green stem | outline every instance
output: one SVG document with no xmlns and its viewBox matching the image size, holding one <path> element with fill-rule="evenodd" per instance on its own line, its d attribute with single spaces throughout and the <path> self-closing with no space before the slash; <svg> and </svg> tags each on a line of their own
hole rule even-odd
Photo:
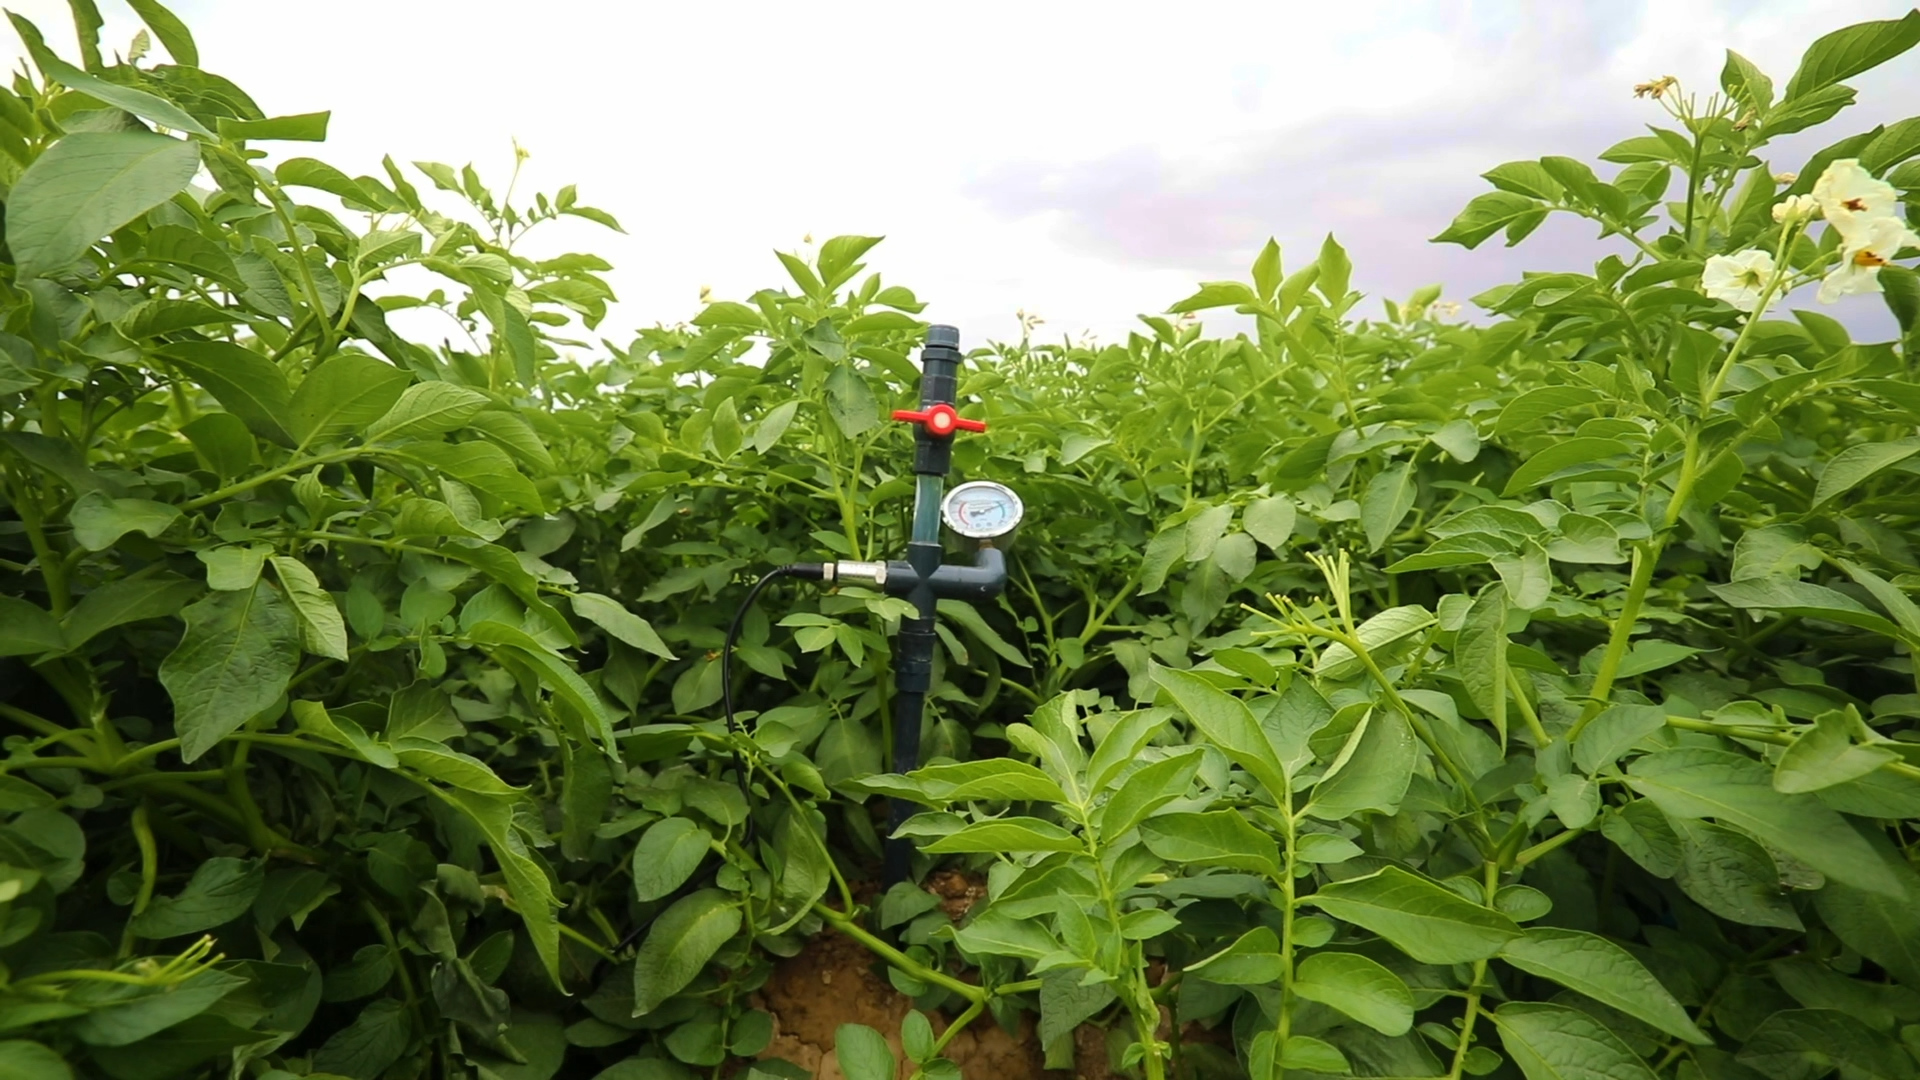
<svg viewBox="0 0 1920 1080">
<path fill-rule="evenodd" d="M 74 729 L 67 728 L 20 708 L 0 702 L 0 717 L 7 718 L 50 737 L 63 737 L 74 733 Z"/>
<path fill-rule="evenodd" d="M 1486 976 L 1487 960 L 1473 962 L 1472 981 L 1467 992 L 1463 1022 L 1449 1074 L 1449 1080 L 1460 1080 L 1471 1045 L 1474 1031 L 1480 1012 L 1482 985 Z M 1487 907 L 1494 908 L 1499 878 L 1499 864 L 1490 860 L 1484 867 L 1484 899 Z"/>
<path fill-rule="evenodd" d="M 920 981 L 933 983 L 960 995 L 971 1002 L 983 1000 L 989 995 L 982 987 L 969 984 L 923 965 L 859 926 L 852 917 L 830 907 L 821 901 L 816 901 L 811 909 L 843 934 L 857 941 L 889 963 Z"/>
<path fill-rule="evenodd" d="M 1763 743 L 1785 747 L 1793 745 L 1799 737 L 1782 732 L 1720 724 L 1686 717 L 1667 716 L 1666 726 L 1679 730 L 1718 735 L 1722 737 Z M 1891 760 L 1880 764 L 1879 769 L 1913 780 L 1920 781 L 1920 768 L 1900 760 Z"/>
<path fill-rule="evenodd" d="M 986 998 L 974 1001 L 944 1030 L 934 1043 L 932 1058 L 937 1058 L 954 1038 L 982 1013 L 986 1005 Z M 924 1080 L 925 1073 L 923 1067 L 917 1067 L 909 1080 Z"/>
<path fill-rule="evenodd" d="M 150 825 L 148 804 L 143 800 L 134 810 L 131 816 L 131 826 L 141 857 L 141 883 L 122 937 L 118 957 L 123 960 L 131 956 L 136 936 L 133 924 L 150 903 L 157 883 L 157 845 Z"/>
<path fill-rule="evenodd" d="M 1509 665 L 1506 670 L 1507 683 L 1512 696 L 1518 704 L 1520 713 L 1536 743 L 1536 748 L 1544 748 L 1553 741 L 1546 731 L 1537 713 L 1526 696 L 1524 689 L 1513 669 Z"/>
<path fill-rule="evenodd" d="M 309 309 L 320 331 L 321 345 L 318 358 L 323 358 L 332 351 L 334 335 L 305 255 L 305 248 L 299 239 L 296 224 L 287 210 L 288 200 L 278 185 L 262 180 L 262 185 L 267 194 L 270 206 L 285 230 L 294 261 L 296 262 Z"/>
<path fill-rule="evenodd" d="M 1636 547 L 1632 572 L 1622 608 L 1614 623 L 1586 705 L 1568 732 L 1567 738 L 1570 743 L 1576 740 L 1593 718 L 1605 709 L 1612 687 L 1630 644 L 1631 634 L 1652 581 L 1653 573 L 1664 547 L 1664 540 L 1654 539 Z M 1686 488 L 1691 486 L 1689 470 L 1682 475 Z M 1671 506 L 1679 506 L 1677 499 Z"/>
<path fill-rule="evenodd" d="M 286 476 L 318 466 L 355 457 L 367 452 L 367 447 L 354 447 L 330 453 L 298 458 L 286 464 L 187 501 L 180 506 L 183 510 L 192 511 L 249 491 Z"/>
<path fill-rule="evenodd" d="M 1281 998 L 1273 1048 L 1275 1080 L 1283 1079 L 1285 1070 L 1281 1064 L 1286 1044 L 1291 1035 L 1291 1016 L 1293 1005 L 1293 986 L 1295 975 L 1294 952 L 1294 924 L 1297 895 L 1295 875 L 1297 840 L 1297 822 L 1292 810 L 1293 796 L 1290 792 L 1280 793 L 1280 814 L 1284 827 L 1284 874 L 1279 884 L 1282 890 L 1281 971 Z"/>
<path fill-rule="evenodd" d="M 65 572 L 65 564 L 48 543 L 43 527 L 43 508 L 25 483 L 17 486 L 9 485 L 8 495 L 27 535 L 46 587 L 51 611 L 55 618 L 64 618 L 70 606 L 70 593 Z"/>
</svg>

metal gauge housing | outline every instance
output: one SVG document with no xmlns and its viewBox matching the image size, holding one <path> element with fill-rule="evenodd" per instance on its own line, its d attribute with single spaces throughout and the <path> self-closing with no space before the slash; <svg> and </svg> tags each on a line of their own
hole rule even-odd
<svg viewBox="0 0 1920 1080">
<path fill-rule="evenodd" d="M 973 481 L 958 485 L 949 491 L 942 503 L 942 515 L 947 526 L 960 536 L 972 540 L 990 540 L 1009 535 L 1020 524 L 1024 511 L 1023 503 L 1016 493 L 1004 485 L 989 481 Z"/>
</svg>

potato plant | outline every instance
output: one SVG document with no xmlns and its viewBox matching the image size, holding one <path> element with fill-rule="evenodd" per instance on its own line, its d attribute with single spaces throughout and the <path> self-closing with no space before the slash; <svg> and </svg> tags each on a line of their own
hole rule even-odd
<svg viewBox="0 0 1920 1080">
<path fill-rule="evenodd" d="M 897 1033 L 845 1024 L 830 1048 L 851 1080 L 962 1076 L 953 1040 L 972 1024 L 1033 1032 L 1049 1066 L 1179 1078 L 1491 1076 L 1530 1080 L 1913 1080 L 1920 1047 L 1920 612 L 1912 531 L 1920 504 L 1919 277 L 1920 117 L 1839 138 L 1791 172 L 1765 157 L 1772 139 L 1836 121 L 1855 77 L 1920 43 L 1920 12 L 1819 38 L 1784 85 L 1730 52 L 1715 90 L 1664 77 L 1635 88 L 1658 123 L 1599 156 L 1503 163 L 1438 241 L 1519 244 L 1551 213 L 1587 217 L 1618 253 L 1487 291 L 1469 321 L 1433 287 L 1368 316 L 1337 241 L 1292 268 L 1269 242 L 1243 282 L 1214 282 L 1107 346 L 1015 341 L 974 348 L 960 395 L 993 432 L 955 445 L 956 473 L 1014 485 L 1032 510 L 994 605 L 947 602 L 919 769 L 889 761 L 890 635 L 905 607 L 871 592 L 780 587 L 745 612 L 730 688 L 719 650 L 751 579 L 791 560 L 888 558 L 905 545 L 909 444 L 882 416 L 917 401 L 921 299 L 867 267 L 879 239 L 846 235 L 779 256 L 786 282 L 615 344 L 593 337 L 614 298 L 594 255 L 528 256 L 523 237 L 560 215 L 620 226 L 568 188 L 527 198 L 430 161 L 354 178 L 290 145 L 325 139 L 327 114 L 272 117 L 201 62 L 188 27 L 155 0 L 129 0 L 146 28 L 121 56 L 103 51 L 93 0 L 71 0 L 82 56 L 65 61 L 14 16 L 32 62 L 0 96 L 0 730 L 0 1077 L 675 1080 L 806 1075 L 768 1051 L 781 1025 L 759 991 L 823 933 L 857 941 L 913 1007 Z M 916 870 L 973 874 L 985 898 L 956 920 L 917 881 L 878 886 L 886 798 L 915 801 Z M 1900 337 L 1859 343 L 1824 305 L 1886 305 Z M 1252 319 L 1251 333 L 1209 338 L 1190 314 L 1228 307 Z M 395 327 L 443 326 L 435 347 Z"/>
</svg>

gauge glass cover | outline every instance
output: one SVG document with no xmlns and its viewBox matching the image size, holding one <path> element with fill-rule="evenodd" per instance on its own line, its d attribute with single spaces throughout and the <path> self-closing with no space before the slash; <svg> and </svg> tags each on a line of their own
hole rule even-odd
<svg viewBox="0 0 1920 1080">
<path fill-rule="evenodd" d="M 1018 495 L 1004 485 L 989 481 L 972 481 L 955 487 L 947 494 L 942 505 L 943 517 L 948 527 L 961 536 L 971 539 L 991 539 L 1011 533 L 1019 524 L 1025 509 Z"/>
</svg>

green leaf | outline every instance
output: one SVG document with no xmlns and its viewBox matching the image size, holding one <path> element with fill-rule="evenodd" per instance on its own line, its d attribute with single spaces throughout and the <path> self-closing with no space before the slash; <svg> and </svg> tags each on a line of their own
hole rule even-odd
<svg viewBox="0 0 1920 1080">
<path fill-rule="evenodd" d="M 1319 907 L 1328 914 L 1376 933 L 1418 962 L 1432 964 L 1454 964 L 1489 958 L 1523 931 L 1504 915 L 1468 901 L 1428 879 L 1393 865 L 1372 874 L 1325 885 L 1303 901 Z"/>
<path fill-rule="evenodd" d="M 345 625 L 334 598 L 322 588 L 311 570 L 300 560 L 276 556 L 271 560 L 278 578 L 292 604 L 299 619 L 303 647 L 310 653 L 343 661 L 349 659 Z"/>
<path fill-rule="evenodd" d="M 468 639 L 477 644 L 506 649 L 538 669 L 555 697 L 563 701 L 601 742 L 609 755 L 617 754 L 611 716 L 597 694 L 570 665 L 520 629 L 495 621 L 482 621 L 466 631 Z"/>
<path fill-rule="evenodd" d="M 1476 460 L 1481 448 L 1481 443 L 1476 426 L 1471 420 L 1460 419 L 1448 422 L 1428 436 L 1429 441 L 1443 449 L 1458 462 L 1468 463 Z"/>
<path fill-rule="evenodd" d="M 1737 1056 L 1740 1063 L 1775 1080 L 1816 1080 L 1837 1068 L 1844 1080 L 1913 1080 L 1915 1064 L 1902 1045 L 1847 1013 L 1824 1008 L 1779 1011 L 1768 1017 L 1752 1035 Z"/>
<path fill-rule="evenodd" d="M 756 452 L 764 455 L 777 444 L 790 426 L 800 402 L 796 399 L 783 402 L 767 413 L 755 427 L 750 443 Z"/>
<path fill-rule="evenodd" d="M 1210 556 L 1232 522 L 1233 510 L 1231 505 L 1222 503 L 1207 507 L 1189 520 L 1185 532 L 1185 558 L 1189 563 L 1202 561 Z"/>
<path fill-rule="evenodd" d="M 457 443 L 418 441 L 386 452 L 423 465 L 445 474 L 478 491 L 487 493 L 511 505 L 538 513 L 545 513 L 546 507 L 537 488 L 515 465 L 505 452 L 491 443 L 477 440 Z"/>
<path fill-rule="evenodd" d="M 38 1041 L 0 1039 L 0 1080 L 73 1080 L 73 1072 L 61 1055 Z"/>
<path fill-rule="evenodd" d="M 1369 481 L 1361 500 L 1361 518 L 1371 551 L 1378 552 L 1412 508 L 1416 492 L 1415 473 L 1410 462 L 1396 462 L 1385 467 Z"/>
<path fill-rule="evenodd" d="M 1909 987 L 1920 987 L 1920 921 L 1912 916 L 1920 902 L 1920 874 L 1896 862 L 1894 870 L 1902 888 L 1897 896 L 1889 896 L 1866 891 L 1835 880 L 1813 894 L 1813 901 L 1822 921 L 1848 946 L 1877 963 Z"/>
<path fill-rule="evenodd" d="M 896 1080 L 898 1066 L 886 1039 L 873 1028 L 857 1023 L 841 1024 L 836 1030 L 834 1040 L 835 1054 L 841 1071 L 848 1080 Z"/>
<path fill-rule="evenodd" d="M 1304 1035 L 1289 1035 L 1284 1045 L 1274 1075 L 1279 1075 L 1286 1070 L 1296 1070 L 1310 1073 L 1342 1075 L 1352 1072 L 1351 1064 L 1340 1050 L 1321 1039 Z"/>
<path fill-rule="evenodd" d="M 89 551 L 102 551 L 113 546 L 121 537 L 130 532 L 137 532 L 149 537 L 159 537 L 181 516 L 179 510 L 167 504 L 142 499 L 112 498 L 97 490 L 87 492 L 79 497 L 69 514 L 75 541 Z"/>
<path fill-rule="evenodd" d="M 834 368 L 827 376 L 824 385 L 828 412 L 842 434 L 850 439 L 879 425 L 878 404 L 866 380 L 849 366 L 843 364 Z"/>
<path fill-rule="evenodd" d="M 436 741 L 414 737 L 392 739 L 390 747 L 399 763 L 427 777 L 460 789 L 484 795 L 509 796 L 522 790 L 506 783 L 488 766 L 478 759 L 451 749 Z"/>
<path fill-rule="evenodd" d="M 1503 497 L 1513 497 L 1534 488 L 1562 471 L 1589 466 L 1598 461 L 1628 453 L 1632 449 L 1619 439 L 1589 436 L 1580 436 L 1557 441 L 1527 459 L 1510 477 L 1502 492 Z"/>
<path fill-rule="evenodd" d="M 1722 88 L 1730 97 L 1757 112 L 1764 113 L 1773 101 L 1773 81 L 1754 64 L 1729 48 L 1720 78 Z"/>
<path fill-rule="evenodd" d="M 844 235 L 829 238 L 820 247 L 816 263 L 826 288 L 834 289 L 845 283 L 859 268 L 855 264 L 865 253 L 885 238 L 877 236 Z"/>
<path fill-rule="evenodd" d="M 275 179 L 282 185 L 304 187 L 327 192 L 351 203 L 363 206 L 379 206 L 382 202 L 371 195 L 357 183 L 333 166 L 313 158 L 297 157 L 282 161 L 274 170 Z"/>
<path fill-rule="evenodd" d="M 1435 243 L 1456 243 L 1469 249 L 1475 248 L 1496 233 L 1506 229 L 1509 247 L 1533 231 L 1546 216 L 1548 210 L 1536 200 L 1510 192 L 1496 191 L 1476 196 L 1442 233 L 1432 238 Z"/>
<path fill-rule="evenodd" d="M 1273 799 L 1281 801 L 1290 790 L 1290 782 L 1280 756 L 1264 729 L 1244 703 L 1197 674 L 1154 665 L 1151 676 L 1174 700 L 1207 739 L 1262 784 Z"/>
<path fill-rule="evenodd" d="M 175 616 L 203 591 L 200 583 L 169 573 L 158 573 L 112 580 L 89 593 L 66 615 L 64 629 L 68 648 L 79 649 L 101 633 L 118 626 L 147 619 Z"/>
<path fill-rule="evenodd" d="M 1283 551 L 1295 528 L 1298 510 L 1292 500 L 1284 496 L 1273 496 L 1250 503 L 1242 512 L 1242 526 L 1247 533 L 1276 553 Z"/>
<path fill-rule="evenodd" d="M 181 983 L 96 1008 L 73 1024 L 73 1033 L 83 1042 L 97 1046 L 125 1046 L 141 1041 L 173 1025 L 204 1012 L 229 994 L 246 985 L 247 980 L 225 972 L 206 970 Z M 136 930 L 141 919 L 135 918 Z"/>
<path fill-rule="evenodd" d="M 1339 952 L 1314 953 L 1300 964 L 1294 978 L 1293 991 L 1301 997 L 1327 1005 L 1390 1037 L 1404 1034 L 1411 1029 L 1414 1011 L 1413 997 L 1403 980 L 1378 962 L 1356 954 Z"/>
<path fill-rule="evenodd" d="M 1909 12 L 1900 19 L 1859 23 L 1828 34 L 1816 40 L 1806 51 L 1797 70 L 1785 88 L 1783 101 L 1791 101 L 1876 67 L 1900 55 L 1920 42 L 1920 12 Z"/>
<path fill-rule="evenodd" d="M 670 894 L 690 878 L 708 853 L 712 842 L 710 836 L 691 819 L 682 817 L 665 818 L 649 827 L 635 847 L 632 858 L 632 873 L 637 899 L 643 902 L 658 900 Z"/>
<path fill-rule="evenodd" d="M 1360 720 L 1323 778 L 1314 786 L 1310 802 L 1302 812 L 1326 820 L 1342 820 L 1366 810 L 1395 814 L 1408 788 L 1418 758 L 1412 726 L 1395 709 L 1374 710 Z"/>
<path fill-rule="evenodd" d="M 134 932 L 144 939 L 159 940 L 212 929 L 233 920 L 250 909 L 265 880 L 264 863 L 257 861 L 216 856 L 201 863 L 184 889 L 178 895 L 157 897 L 132 922 Z"/>
<path fill-rule="evenodd" d="M 1200 748 L 1192 748 L 1186 752 L 1160 759 L 1133 772 L 1101 809 L 1097 823 L 1100 835 L 1110 841 L 1120 837 L 1159 807 L 1184 794 L 1201 762 Z"/>
<path fill-rule="evenodd" d="M 1796 931 L 1804 928 L 1797 912 L 1783 894 L 1779 872 L 1769 852 L 1744 833 L 1708 823 L 1683 819 L 1670 823 L 1681 839 L 1681 858 L 1673 878 L 1687 896 L 1707 910 L 1727 920 L 1754 926 L 1769 926 Z"/>
<path fill-rule="evenodd" d="M 1504 1047 L 1528 1080 L 1654 1080 L 1654 1072 L 1615 1034 L 1588 1014 L 1565 1006 L 1530 1002 L 1507 1002 L 1492 1014 Z"/>
<path fill-rule="evenodd" d="M 287 429 L 301 449 L 314 441 L 359 433 L 390 410 L 411 381 L 411 376 L 384 362 L 365 355 L 348 353 L 335 356 L 313 369 L 292 393 L 287 412 Z"/>
<path fill-rule="evenodd" d="M 1261 873 L 1277 880 L 1283 877 L 1278 846 L 1272 837 L 1253 826 L 1237 811 L 1222 810 L 1202 813 L 1165 814 L 1145 819 L 1139 827 L 1143 839 L 1151 853 L 1176 864 L 1194 867 L 1223 867 Z"/>
<path fill-rule="evenodd" d="M 227 411 L 241 419 L 254 434 L 286 447 L 296 444 L 289 430 L 291 393 L 284 375 L 268 358 L 249 349 L 224 341 L 181 342 L 161 348 L 158 354 L 211 393 Z"/>
<path fill-rule="evenodd" d="M 1895 441 L 1858 444 L 1841 451 L 1825 466 L 1815 490 L 1813 505 L 1817 508 L 1860 485 L 1886 469 L 1908 459 L 1920 451 L 1920 438 L 1908 438 Z"/>
<path fill-rule="evenodd" d="M 633 1016 L 645 1016 L 685 988 L 741 926 L 742 914 L 736 899 L 717 889 L 703 889 L 681 899 L 655 920 L 637 954 L 634 965 Z"/>
<path fill-rule="evenodd" d="M 1251 288 L 1240 282 L 1223 281 L 1203 283 L 1195 294 L 1170 306 L 1166 314 L 1180 314 L 1228 306 L 1248 305 L 1257 303 L 1259 299 Z"/>
<path fill-rule="evenodd" d="M 0 595 L 0 657 L 16 656 L 65 651 L 67 647 L 66 637 L 61 626 L 49 612 L 28 601 Z"/>
<path fill-rule="evenodd" d="M 514 808 L 519 799 L 487 795 L 456 788 L 432 787 L 432 793 L 464 814 L 477 825 L 494 855 L 535 950 L 555 987 L 563 987 L 559 965 L 559 931 L 556 916 L 557 905 L 546 870 L 530 856 L 513 822 Z"/>
<path fill-rule="evenodd" d="M 185 189 L 200 166 L 199 148 L 194 143 L 141 131 L 78 132 L 65 136 L 34 160 L 14 184 L 7 200 L 7 238 L 20 280 L 61 270 L 79 260 L 95 242 Z"/>
<path fill-rule="evenodd" d="M 1666 727 L 1666 710 L 1658 706 L 1625 704 L 1612 706 L 1595 716 L 1582 732 L 1572 751 L 1573 763 L 1590 775 L 1615 762 L 1639 741 Z"/>
<path fill-rule="evenodd" d="M 1849 596 L 1824 586 L 1777 577 L 1744 579 L 1724 585 L 1709 585 L 1707 589 L 1735 608 L 1768 610 L 1854 626 L 1893 638 L 1902 637 L 1899 627 Z"/>
<path fill-rule="evenodd" d="M 263 141 L 305 141 L 320 142 L 326 140 L 331 113 L 327 111 L 253 120 L 238 120 L 225 117 L 219 118 L 218 126 L 221 139 L 232 141 L 258 140 Z"/>
<path fill-rule="evenodd" d="M 1083 970 L 1075 968 L 1057 968 L 1041 975 L 1039 1036 L 1043 1046 L 1052 1045 L 1054 1041 L 1070 1034 L 1081 1024 L 1096 1016 L 1116 999 L 1115 989 L 1109 982 L 1082 985 Z"/>
<path fill-rule="evenodd" d="M 1259 299 L 1271 301 L 1275 296 L 1283 279 L 1281 248 L 1271 236 L 1256 258 L 1250 271 L 1256 293 Z"/>
<path fill-rule="evenodd" d="M 1058 784 L 1040 769 L 1016 759 L 994 758 L 974 761 L 947 763 L 925 767 L 909 775 L 939 802 L 974 800 L 1035 801 L 1063 804 L 1069 800 Z"/>
<path fill-rule="evenodd" d="M 1317 286 L 1324 297 L 1332 304 L 1339 305 L 1349 291 L 1352 263 L 1345 250 L 1330 232 L 1324 240 L 1316 265 L 1319 271 Z"/>
<path fill-rule="evenodd" d="M 1504 749 L 1507 734 L 1508 669 L 1507 660 L 1508 637 L 1506 630 L 1508 603 L 1504 585 L 1494 584 L 1484 589 L 1469 608 L 1465 619 L 1457 633 L 1453 654 L 1456 672 L 1474 705 L 1490 719 Z"/>
<path fill-rule="evenodd" d="M 975 956 L 998 955 L 1038 959 L 1062 947 L 1032 919 L 1014 919 L 1002 911 L 991 907 L 954 932 L 954 940 L 964 952 Z"/>
<path fill-rule="evenodd" d="M 1663 984 L 1623 947 L 1593 933 L 1547 927 L 1534 927 L 1504 946 L 1498 956 L 1518 969 L 1556 982 L 1647 1023 L 1672 1036 L 1701 1045 L 1712 1044 Z"/>
<path fill-rule="evenodd" d="M 1004 660 L 1022 668 L 1030 668 L 1031 664 L 1023 654 L 991 627 L 974 607 L 966 601 L 946 598 L 937 601 L 938 614 L 959 624 L 978 641 Z"/>
<path fill-rule="evenodd" d="M 36 53 L 35 60 L 45 74 L 67 87 L 97 100 L 168 128 L 210 138 L 213 134 L 191 115 L 164 98 L 135 88 L 97 78 L 47 53 Z M 21 21 L 15 18 L 15 26 L 19 27 Z M 128 132 L 135 134 L 148 134 L 144 132 Z"/>
<path fill-rule="evenodd" d="M 1855 745 L 1852 740 L 1852 725 L 1846 711 L 1832 710 L 1818 715 L 1812 729 L 1803 732 L 1782 754 L 1775 767 L 1773 781 L 1774 790 L 1790 794 L 1812 792 L 1858 779 L 1875 771 L 1882 765 L 1900 759 L 1898 752 L 1883 746 Z"/>
<path fill-rule="evenodd" d="M 294 610 L 273 587 L 262 580 L 246 591 L 214 593 L 180 612 L 188 627 L 180 642 L 160 665 L 159 678 L 174 702 L 174 725 L 181 741 L 181 759 L 188 763 L 196 760 L 229 734 L 280 701 L 298 664 L 299 630 Z"/>
<path fill-rule="evenodd" d="M 691 321 L 692 325 L 700 328 L 729 327 L 752 330 L 764 330 L 766 326 L 765 318 L 758 310 L 748 305 L 730 301 L 715 301 L 705 305 Z"/>
<path fill-rule="evenodd" d="M 410 1020 L 402 1003 L 389 997 L 371 1003 L 356 1014 L 351 1024 L 335 1033 L 313 1055 L 313 1065 L 316 1073 L 336 1074 L 358 1080 L 379 1080 L 403 1055 L 412 1037 Z"/>
<path fill-rule="evenodd" d="M 412 438 L 429 438 L 462 428 L 492 402 L 490 398 L 476 391 L 447 382 L 423 382 L 407 388 L 389 410 L 370 426 L 366 434 L 367 440 L 389 442 Z"/>
<path fill-rule="evenodd" d="M 1830 877 L 1872 891 L 1897 895 L 1900 886 L 1884 859 L 1840 816 L 1808 796 L 1783 794 L 1773 789 L 1771 774 L 1764 764 L 1729 752 L 1700 748 L 1684 748 L 1643 756 L 1630 766 L 1628 783 L 1671 816 L 1690 818 L 1710 817 L 1740 829 Z"/>
<path fill-rule="evenodd" d="M 572 596 L 572 606 L 576 614 L 594 623 L 627 645 L 667 660 L 677 659 L 648 622 L 630 611 L 627 607 L 611 597 L 596 593 L 579 593 Z"/>
<path fill-rule="evenodd" d="M 1436 620 L 1432 613 L 1420 605 L 1404 605 L 1383 611 L 1368 619 L 1357 628 L 1359 640 L 1370 654 L 1379 652 L 1430 626 Z M 1363 662 L 1345 643 L 1336 642 L 1321 652 L 1314 673 L 1319 678 L 1336 681 L 1355 677 L 1365 670 Z"/>
<path fill-rule="evenodd" d="M 976 822 L 936 841 L 924 849 L 931 853 L 968 853 L 1075 852 L 1084 850 L 1084 845 L 1064 829 L 1040 819 L 1028 817 L 1008 817 Z"/>
<path fill-rule="evenodd" d="M 1278 934 L 1271 928 L 1260 925 L 1244 933 L 1227 947 L 1187 966 L 1186 972 L 1220 985 L 1268 985 L 1279 982 L 1285 975 L 1285 961 L 1281 955 Z"/>
<path fill-rule="evenodd" d="M 250 590 L 262 574 L 270 548 L 256 545 L 229 544 L 199 550 L 195 556 L 207 567 L 207 584 L 210 589 L 222 591 Z"/>
</svg>

